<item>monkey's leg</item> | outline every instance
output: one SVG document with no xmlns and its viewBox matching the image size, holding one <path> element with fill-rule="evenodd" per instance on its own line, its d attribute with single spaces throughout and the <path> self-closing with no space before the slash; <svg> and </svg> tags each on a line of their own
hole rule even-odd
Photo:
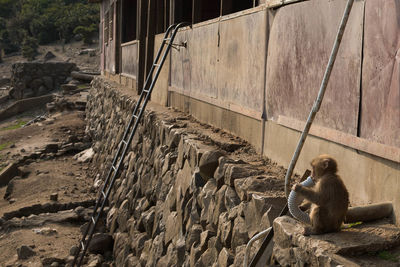
<svg viewBox="0 0 400 267">
<path fill-rule="evenodd" d="M 305 236 L 319 234 L 323 233 L 323 219 L 321 216 L 321 210 L 319 206 L 314 206 L 316 207 L 313 207 L 310 213 L 311 226 L 306 226 L 303 233 Z"/>
<path fill-rule="evenodd" d="M 310 201 L 304 200 L 302 204 L 299 206 L 300 210 L 305 212 L 306 211 L 310 209 L 312 204 Z"/>
</svg>

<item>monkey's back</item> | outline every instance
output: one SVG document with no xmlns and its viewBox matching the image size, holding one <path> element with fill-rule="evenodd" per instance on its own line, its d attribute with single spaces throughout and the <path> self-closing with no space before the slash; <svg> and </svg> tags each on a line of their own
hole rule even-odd
<svg viewBox="0 0 400 267">
<path fill-rule="evenodd" d="M 330 221 L 331 227 L 332 227 L 338 230 L 343 222 L 345 218 L 348 209 L 349 199 L 349 195 L 347 190 L 342 180 L 338 175 L 331 174 L 327 177 L 323 177 L 325 178 L 325 183 L 321 185 L 321 192 L 326 198 L 326 202 L 321 207 L 324 211 L 327 221 Z"/>
</svg>

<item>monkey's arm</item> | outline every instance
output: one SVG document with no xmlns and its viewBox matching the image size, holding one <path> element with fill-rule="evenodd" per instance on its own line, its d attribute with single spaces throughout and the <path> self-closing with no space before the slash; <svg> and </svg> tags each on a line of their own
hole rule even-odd
<svg viewBox="0 0 400 267">
<path fill-rule="evenodd" d="M 320 195 L 314 189 L 314 187 L 310 188 L 299 185 L 297 185 L 295 189 L 295 191 L 302 195 L 309 201 L 318 205 L 322 205 L 323 203 L 323 201 Z"/>
</svg>

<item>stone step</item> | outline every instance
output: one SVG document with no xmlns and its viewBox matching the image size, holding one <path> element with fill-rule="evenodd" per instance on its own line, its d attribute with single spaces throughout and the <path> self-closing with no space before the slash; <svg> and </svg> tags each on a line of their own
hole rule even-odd
<svg viewBox="0 0 400 267">
<path fill-rule="evenodd" d="M 303 236 L 303 224 L 292 218 L 287 216 L 283 216 L 276 219 L 273 224 L 275 245 L 274 250 L 274 256 L 281 265 L 293 265 L 297 262 L 301 262 L 312 265 L 325 266 L 324 264 L 341 264 L 345 266 L 360 266 L 357 262 L 357 256 L 369 254 L 390 249 L 400 244 L 400 229 L 391 223 L 389 219 L 385 219 L 368 223 L 364 223 L 344 229 L 339 232 L 319 235 Z"/>
</svg>

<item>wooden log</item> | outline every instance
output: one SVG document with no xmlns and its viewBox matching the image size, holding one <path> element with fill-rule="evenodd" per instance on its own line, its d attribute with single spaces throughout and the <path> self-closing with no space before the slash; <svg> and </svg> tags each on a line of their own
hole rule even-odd
<svg viewBox="0 0 400 267">
<path fill-rule="evenodd" d="M 81 80 L 91 82 L 93 80 L 94 76 L 94 75 L 87 74 L 74 71 L 72 72 L 71 73 L 71 77 L 76 78 L 74 79 Z"/>
<path fill-rule="evenodd" d="M 393 211 L 393 207 L 391 202 L 386 202 L 382 203 L 378 203 L 369 205 L 362 206 L 352 207 L 349 208 L 346 216 L 345 223 L 365 222 L 372 221 L 384 218 L 389 216 L 392 215 Z"/>
</svg>

